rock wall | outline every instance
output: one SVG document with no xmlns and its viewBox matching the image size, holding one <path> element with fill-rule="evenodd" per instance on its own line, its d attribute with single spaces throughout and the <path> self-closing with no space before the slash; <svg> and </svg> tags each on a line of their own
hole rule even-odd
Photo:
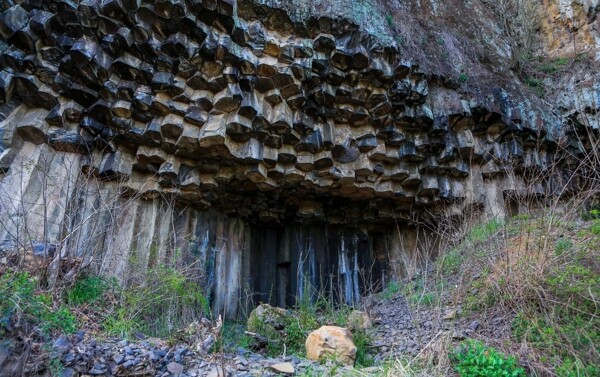
<svg viewBox="0 0 600 377">
<path fill-rule="evenodd" d="M 552 57 L 572 56 L 583 53 L 590 53 L 596 60 L 600 60 L 600 21 L 598 21 L 598 12 L 600 12 L 600 0 L 552 0 L 536 3 L 539 20 L 539 25 L 542 53 Z"/>
<path fill-rule="evenodd" d="M 7 173 L 0 178 L 0 254 L 16 250 L 32 250 L 36 253 L 60 254 L 62 258 L 81 258 L 102 274 L 114 276 L 126 284 L 157 264 L 174 265 L 195 272 L 211 297 L 215 311 L 233 318 L 259 301 L 285 306 L 293 304 L 296 296 L 322 288 L 335 293 L 335 298 L 351 303 L 356 302 L 369 282 L 376 279 L 366 279 L 359 267 L 369 266 L 380 280 L 385 272 L 385 263 L 374 263 L 373 238 L 365 231 L 348 227 L 330 227 L 303 225 L 260 227 L 238 217 L 229 217 L 214 210 L 199 210 L 179 204 L 166 197 L 148 198 L 124 193 L 122 183 L 101 180 L 81 173 L 84 157 L 74 153 L 56 152 L 46 145 L 38 146 L 25 141 Z"/>
<path fill-rule="evenodd" d="M 310 286 L 323 289 L 352 304 L 365 289 L 383 284 L 388 277 L 413 271 L 435 252 L 439 231 L 448 219 L 483 210 L 487 216 L 506 216 L 506 196 L 537 197 L 567 193 L 579 186 L 565 167 L 587 148 L 585 136 L 580 146 L 569 147 L 561 116 L 549 110 L 549 105 L 513 85 L 505 87 L 482 85 L 467 91 L 424 71 L 396 42 L 392 24 L 375 3 L 335 2 L 223 0 L 155 1 L 116 0 L 65 2 L 26 1 L 8 5 L 0 17 L 0 34 L 6 41 L 0 55 L 0 241 L 3 249 L 54 248 L 63 256 L 92 257 L 98 271 L 126 280 L 131 269 L 162 263 L 197 263 L 216 310 L 235 317 L 250 301 L 265 301 L 288 306 Z"/>
</svg>

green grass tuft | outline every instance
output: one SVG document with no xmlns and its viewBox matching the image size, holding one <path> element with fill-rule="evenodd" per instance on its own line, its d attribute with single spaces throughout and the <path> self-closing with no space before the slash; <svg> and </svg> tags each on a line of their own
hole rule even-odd
<svg viewBox="0 0 600 377">
<path fill-rule="evenodd" d="M 447 252 L 438 257 L 437 263 L 442 272 L 445 274 L 457 273 L 460 267 L 464 261 L 464 256 L 461 254 L 460 249 L 455 247 L 451 249 Z"/>
<path fill-rule="evenodd" d="M 58 332 L 70 334 L 76 332 L 76 319 L 67 306 L 62 305 L 57 309 L 53 309 L 52 297 L 48 294 L 36 291 L 38 283 L 38 280 L 27 273 L 27 272 L 9 271 L 0 277 L 0 310 L 0 334 L 12 321 L 23 316 L 26 320 L 39 325 L 41 329 L 47 333 Z"/>
<path fill-rule="evenodd" d="M 400 284 L 396 281 L 390 281 L 385 288 L 381 293 L 382 297 L 386 299 L 390 299 L 397 295 L 401 290 L 400 288 Z"/>
<path fill-rule="evenodd" d="M 77 280 L 73 287 L 67 292 L 67 303 L 71 305 L 80 305 L 86 303 L 91 303 L 97 301 L 108 290 L 112 287 L 115 283 L 108 280 L 100 276 L 94 275 L 86 275 Z"/>
<path fill-rule="evenodd" d="M 469 240 L 472 242 L 481 242 L 485 241 L 490 237 L 496 233 L 505 223 L 501 220 L 497 219 L 493 219 L 483 224 L 480 224 L 472 228 L 467 238 Z"/>
</svg>

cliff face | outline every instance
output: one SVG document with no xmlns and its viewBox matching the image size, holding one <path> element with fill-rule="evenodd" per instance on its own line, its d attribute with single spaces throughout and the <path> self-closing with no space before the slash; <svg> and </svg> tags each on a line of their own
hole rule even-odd
<svg viewBox="0 0 600 377">
<path fill-rule="evenodd" d="M 597 3 L 483 2 L 423 2 L 231 0 L 178 1 L 88 0 L 82 2 L 8 2 L 0 18 L 0 33 L 4 39 L 0 76 L 0 240 L 3 249 L 56 249 L 57 255 L 93 259 L 97 269 L 126 281 L 127 270 L 159 263 L 198 263 L 216 310 L 235 316 L 243 292 L 250 289 L 260 300 L 289 305 L 306 284 L 340 293 L 347 302 L 355 302 L 364 287 L 413 270 L 435 252 L 436 229 L 480 209 L 488 216 L 504 216 L 515 209 L 505 204 L 508 197 L 539 197 L 574 191 L 578 184 L 562 166 L 576 164 L 580 145 L 570 146 L 566 119 L 593 129 L 599 89 L 591 69 L 598 62 Z M 551 103 L 541 98 L 525 84 L 523 52 L 560 57 L 562 53 L 587 53 L 590 57 L 566 78 L 546 78 Z M 560 90 L 580 91 L 579 101 Z M 584 136 L 580 146 L 590 147 Z"/>
</svg>

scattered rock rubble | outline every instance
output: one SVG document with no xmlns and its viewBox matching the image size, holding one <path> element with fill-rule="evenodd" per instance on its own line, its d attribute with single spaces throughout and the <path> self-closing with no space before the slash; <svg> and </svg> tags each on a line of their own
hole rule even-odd
<svg viewBox="0 0 600 377">
<path fill-rule="evenodd" d="M 302 373 L 305 369 L 322 370 L 326 367 L 294 356 L 288 356 L 277 358 L 270 358 L 242 349 L 234 353 L 223 353 L 201 354 L 191 350 L 187 345 L 182 344 L 171 346 L 159 339 L 147 339 L 135 341 L 112 339 L 99 340 L 91 339 L 83 339 L 81 334 L 69 338 L 62 337 L 55 340 L 54 345 L 56 352 L 55 357 L 59 357 L 63 364 L 62 377 L 71 377 L 84 375 L 95 376 L 151 376 L 160 377 L 175 376 L 179 377 L 224 376 L 272 376 L 286 374 Z"/>
<path fill-rule="evenodd" d="M 449 305 L 442 309 L 437 306 L 428 306 L 422 305 L 416 308 L 411 308 L 405 297 L 398 295 L 389 299 L 378 298 L 374 300 L 371 314 L 375 324 L 374 340 L 372 345 L 376 363 L 389 358 L 404 356 L 411 357 L 417 356 L 427 345 L 438 337 L 450 335 L 455 340 L 462 340 L 472 335 L 481 328 L 481 321 L 461 317 L 462 308 Z"/>
</svg>

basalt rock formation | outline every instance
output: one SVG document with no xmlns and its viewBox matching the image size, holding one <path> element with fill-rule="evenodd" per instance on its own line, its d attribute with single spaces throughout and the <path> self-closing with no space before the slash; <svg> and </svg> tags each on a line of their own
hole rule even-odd
<svg viewBox="0 0 600 377">
<path fill-rule="evenodd" d="M 479 208 L 496 217 L 506 214 L 506 195 L 544 196 L 576 190 L 579 184 L 569 173 L 578 156 L 586 149 L 586 137 L 570 146 L 563 115 L 535 97 L 509 75 L 490 76 L 467 90 L 459 81 L 428 72 L 396 40 L 392 23 L 371 2 L 284 2 L 272 0 L 126 0 L 28 1 L 7 4 L 0 16 L 0 34 L 7 43 L 1 47 L 0 96 L 2 116 L 0 126 L 0 241 L 6 250 L 34 244 L 53 245 L 61 254 L 94 258 L 100 270 L 125 280 L 133 258 L 143 266 L 182 257 L 200 260 L 217 309 L 235 315 L 242 292 L 248 287 L 261 299 L 282 305 L 291 303 L 308 278 L 312 284 L 341 292 L 349 303 L 355 301 L 366 282 L 408 269 L 423 243 L 421 225 Z M 358 274 L 363 266 L 373 266 L 368 279 Z"/>
</svg>

